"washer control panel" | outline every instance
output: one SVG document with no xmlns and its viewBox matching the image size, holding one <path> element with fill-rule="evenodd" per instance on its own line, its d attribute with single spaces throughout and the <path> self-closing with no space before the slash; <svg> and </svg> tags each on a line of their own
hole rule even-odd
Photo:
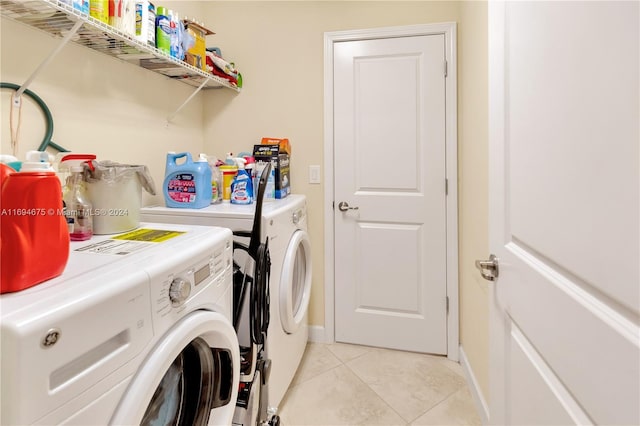
<svg viewBox="0 0 640 426">
<path fill-rule="evenodd" d="M 169 290 L 169 298 L 171 303 L 174 307 L 182 305 L 188 298 L 191 292 L 191 283 L 187 280 L 179 277 L 173 279 L 170 285 Z"/>
<path fill-rule="evenodd" d="M 168 259 L 162 271 L 151 277 L 151 293 L 154 322 L 159 329 L 171 326 L 176 320 L 194 309 L 198 309 L 206 305 L 217 304 L 220 298 L 231 285 L 232 278 L 232 238 L 229 234 L 229 238 L 207 247 L 206 251 L 197 253 L 189 263 L 176 264 L 177 268 L 173 269 L 166 264 L 172 263 L 172 259 Z"/>
</svg>

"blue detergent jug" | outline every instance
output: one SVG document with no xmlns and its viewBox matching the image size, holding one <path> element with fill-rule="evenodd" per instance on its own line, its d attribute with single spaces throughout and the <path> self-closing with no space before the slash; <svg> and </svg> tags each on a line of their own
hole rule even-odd
<svg viewBox="0 0 640 426">
<path fill-rule="evenodd" d="M 177 153 L 169 152 L 167 156 L 163 191 L 167 207 L 184 208 L 203 208 L 210 205 L 212 195 L 211 178 L 211 170 L 206 158 L 194 162 L 189 152 Z M 186 157 L 185 163 L 176 164 L 176 160 Z"/>
</svg>

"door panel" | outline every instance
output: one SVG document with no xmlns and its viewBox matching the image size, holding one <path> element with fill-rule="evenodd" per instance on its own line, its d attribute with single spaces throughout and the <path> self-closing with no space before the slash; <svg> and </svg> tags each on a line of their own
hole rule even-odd
<svg viewBox="0 0 640 426">
<path fill-rule="evenodd" d="M 445 57 L 444 34 L 342 42 L 334 45 L 334 77 L 335 251 L 335 271 L 336 341 L 442 354 L 446 353 L 446 263 L 445 154 Z M 341 200 L 358 209 L 342 212 L 337 207 Z"/>
<path fill-rule="evenodd" d="M 572 418 L 571 407 L 575 407 L 575 403 L 562 384 L 556 381 L 544 380 L 554 375 L 549 373 L 549 368 L 518 329 L 514 325 L 511 331 L 509 369 L 515 373 L 510 376 L 509 391 L 511 398 L 512 408 L 507 424 L 516 425 L 536 424 L 553 426 L 560 425 L 567 425 L 575 423 L 588 424 L 591 422 L 576 422 L 576 419 Z"/>
<path fill-rule="evenodd" d="M 594 288 L 636 312 L 640 306 L 638 294 L 640 249 L 637 243 L 638 227 L 638 198 L 619 195 L 638 187 L 638 77 L 638 5 L 603 2 L 533 4 L 507 4 L 507 64 L 508 104 L 511 111 L 507 116 L 506 142 L 508 151 L 510 231 L 512 236 L 529 250 L 554 262 L 554 268 L 559 268 L 581 281 L 580 285 Z M 594 24 L 606 29 L 606 35 L 594 30 Z M 612 280 L 623 281 L 624 285 L 604 285 Z M 550 43 L 550 48 L 541 48 L 541 43 Z M 555 37 L 554 29 L 563 33 Z"/>
<path fill-rule="evenodd" d="M 640 420 L 640 278 L 640 251 L 639 78 L 639 4 L 635 2 L 509 2 L 490 4 L 490 142 L 491 250 L 500 260 L 500 276 L 495 283 L 492 310 L 498 313 L 492 327 L 492 345 L 498 348 L 491 358 L 492 402 L 492 424 L 568 424 L 638 424 Z"/>
<path fill-rule="evenodd" d="M 376 191 L 393 193 L 397 191 L 417 192 L 421 189 L 419 160 L 421 148 L 418 137 L 418 117 L 413 113 L 406 114 L 405 105 L 416 106 L 419 100 L 419 82 L 417 78 L 420 56 L 413 54 L 404 54 L 400 56 L 390 55 L 354 58 L 354 76 L 357 81 L 354 88 L 355 101 L 354 116 L 355 131 L 354 156 L 358 163 L 356 177 L 356 191 Z M 400 165 L 389 172 L 390 156 L 399 155 Z M 388 84 L 389 79 L 395 76 L 402 76 L 404 87 L 400 88 L 398 84 Z"/>
<path fill-rule="evenodd" d="M 358 232 L 357 243 L 361 249 L 358 255 L 358 282 L 356 310 L 363 313 L 368 309 L 372 314 L 375 310 L 380 315 L 388 315 L 403 316 L 414 314 L 418 314 L 423 310 L 420 305 L 420 299 L 421 288 L 418 284 L 422 281 L 420 270 L 415 268 L 422 256 L 420 244 L 421 236 L 420 227 L 413 225 L 394 225 L 375 223 L 365 223 L 361 222 L 357 225 Z M 372 268 L 372 265 L 388 265 L 394 265 L 394 268 Z M 402 283 L 401 286 L 390 285 L 380 286 L 378 282 L 389 283 Z M 397 250 L 397 247 L 404 247 L 402 251 Z"/>
</svg>

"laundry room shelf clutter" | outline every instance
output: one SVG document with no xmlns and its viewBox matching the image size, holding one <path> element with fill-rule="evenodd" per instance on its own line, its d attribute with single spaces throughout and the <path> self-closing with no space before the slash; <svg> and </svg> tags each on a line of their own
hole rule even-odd
<svg viewBox="0 0 640 426">
<path fill-rule="evenodd" d="M 138 39 L 133 35 L 112 26 L 76 9 L 71 5 L 61 1 L 51 0 L 0 0 L 0 9 L 2 16 L 22 23 L 43 31 L 55 37 L 64 37 L 75 31 L 71 36 L 71 41 L 107 55 L 166 76 L 199 89 L 226 88 L 239 92 L 240 88 L 227 79 L 215 75 L 172 56 Z"/>
</svg>

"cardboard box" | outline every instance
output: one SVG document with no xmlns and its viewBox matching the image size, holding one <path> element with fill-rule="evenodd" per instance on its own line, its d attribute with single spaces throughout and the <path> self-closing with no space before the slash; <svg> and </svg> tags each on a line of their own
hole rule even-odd
<svg viewBox="0 0 640 426">
<path fill-rule="evenodd" d="M 278 144 L 281 152 L 284 152 L 291 156 L 291 146 L 289 142 L 288 138 L 280 139 L 282 138 L 271 138 L 263 137 L 261 141 L 261 144 Z"/>
<path fill-rule="evenodd" d="M 275 171 L 275 199 L 281 199 L 289 195 L 291 191 L 290 186 L 290 155 L 280 150 L 279 144 L 262 144 L 258 145 L 254 145 L 253 155 L 257 165 L 261 162 L 270 162 Z"/>
<path fill-rule="evenodd" d="M 183 20 L 183 24 L 185 25 L 185 29 L 195 40 L 195 44 L 185 54 L 185 62 L 197 68 L 207 71 L 206 62 L 206 35 L 216 34 L 215 33 L 191 20 Z"/>
</svg>

